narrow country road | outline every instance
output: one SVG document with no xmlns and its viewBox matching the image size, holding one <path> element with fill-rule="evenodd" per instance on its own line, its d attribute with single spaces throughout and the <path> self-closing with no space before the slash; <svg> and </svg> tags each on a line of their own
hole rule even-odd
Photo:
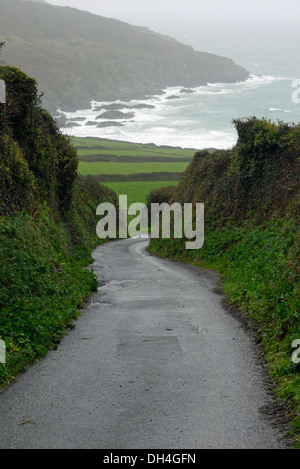
<svg viewBox="0 0 300 469">
<path fill-rule="evenodd" d="M 221 304 L 221 296 L 213 291 L 216 284 L 215 274 L 192 267 L 156 258 L 146 252 L 147 241 L 129 239 L 103 245 L 94 252 L 94 268 L 99 277 L 100 284 L 98 292 L 91 298 L 73 330 L 64 339 L 56 351 L 50 351 L 46 358 L 34 365 L 11 386 L 0 393 L 0 448 L 35 448 L 164 449 L 240 448 L 283 448 L 280 429 L 264 418 L 262 410 L 272 402 L 264 383 L 264 374 L 251 337 L 238 320 L 224 310 Z"/>
</svg>

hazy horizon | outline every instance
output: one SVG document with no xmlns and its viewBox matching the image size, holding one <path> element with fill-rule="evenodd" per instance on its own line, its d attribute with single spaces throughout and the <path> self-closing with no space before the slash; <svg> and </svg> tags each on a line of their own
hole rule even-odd
<svg viewBox="0 0 300 469">
<path fill-rule="evenodd" d="M 100 1 L 96 0 L 47 0 L 50 4 L 62 6 L 68 6 L 80 9 L 103 16 L 119 19 L 130 23 L 139 24 L 143 26 L 154 27 L 152 26 L 174 23 L 192 23 L 210 20 L 215 23 L 226 21 L 248 23 L 250 22 L 270 24 L 288 24 L 289 21 L 298 21 L 300 10 L 300 2 L 296 0 L 253 0 L 247 4 L 238 0 L 227 0 L 226 5 L 223 0 L 212 0 L 208 1 L 198 0 L 103 0 Z"/>
</svg>

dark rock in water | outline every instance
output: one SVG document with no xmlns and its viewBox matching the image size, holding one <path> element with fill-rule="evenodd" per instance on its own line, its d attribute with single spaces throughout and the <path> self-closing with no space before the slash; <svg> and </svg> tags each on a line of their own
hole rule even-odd
<svg viewBox="0 0 300 469">
<path fill-rule="evenodd" d="M 169 96 L 165 99 L 171 100 L 176 99 L 180 99 L 180 97 L 176 95 L 173 95 Z"/>
<path fill-rule="evenodd" d="M 134 117 L 135 115 L 133 112 L 125 113 L 118 111 L 107 111 L 102 114 L 96 117 L 96 119 L 113 119 L 111 120 L 118 119 L 130 119 Z"/>
<path fill-rule="evenodd" d="M 98 106 L 94 108 L 95 111 L 110 110 L 116 110 L 125 109 L 129 107 L 130 106 L 120 103 L 113 103 L 105 105 L 101 106 Z"/>
<path fill-rule="evenodd" d="M 190 94 L 195 93 L 195 90 L 184 88 L 180 90 L 180 93 L 184 93 L 188 94 L 188 93 Z"/>
<path fill-rule="evenodd" d="M 132 104 L 131 109 L 154 109 L 155 107 L 154 105 L 144 104 L 140 103 L 142 104 L 133 105 Z"/>
<path fill-rule="evenodd" d="M 122 122 L 107 121 L 103 122 L 102 122 L 96 126 L 99 128 L 111 127 L 124 126 L 124 123 Z"/>
<path fill-rule="evenodd" d="M 87 126 L 94 126 L 98 125 L 98 123 L 93 121 L 89 121 L 84 125 Z"/>
<path fill-rule="evenodd" d="M 74 122 L 79 122 L 84 121 L 87 119 L 84 117 L 75 117 L 77 118 L 72 118 L 71 121 Z"/>
<path fill-rule="evenodd" d="M 143 103 L 145 104 L 142 104 L 142 103 L 135 105 L 128 105 L 120 103 L 112 103 L 110 104 L 109 104 L 101 106 L 97 106 L 97 107 L 93 109 L 96 111 L 108 110 L 106 111 L 114 111 L 122 109 L 130 109 L 128 110 L 135 109 L 142 109 L 146 108 L 151 109 L 155 108 L 155 106 Z"/>
<path fill-rule="evenodd" d="M 82 126 L 81 125 L 75 122 L 67 122 L 66 124 L 61 127 L 67 128 L 78 127 Z"/>
</svg>

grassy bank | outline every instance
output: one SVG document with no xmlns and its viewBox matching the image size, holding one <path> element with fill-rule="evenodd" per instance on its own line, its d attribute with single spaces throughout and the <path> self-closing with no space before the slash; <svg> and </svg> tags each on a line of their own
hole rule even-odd
<svg viewBox="0 0 300 469">
<path fill-rule="evenodd" d="M 0 365 L 0 383 L 4 384 L 11 381 L 18 372 L 23 370 L 37 358 L 44 356 L 49 348 L 55 346 L 63 336 L 67 328 L 71 326 L 72 322 L 78 315 L 78 309 L 89 294 L 97 288 L 97 282 L 92 272 L 83 269 L 91 260 L 89 256 L 91 249 L 95 244 L 95 239 L 86 235 L 88 245 L 79 249 L 73 246 L 69 230 L 61 223 L 55 222 L 50 214 L 48 206 L 44 205 L 33 218 L 25 214 L 10 216 L 0 219 L 0 235 L 1 239 L 0 256 L 0 269 L 1 275 L 0 290 L 1 304 L 0 325 L 1 337 L 6 343 L 6 365 Z"/>
<path fill-rule="evenodd" d="M 300 261 L 299 194 L 299 126 L 277 125 L 254 119 L 236 122 L 239 138 L 237 146 L 231 151 L 216 152 L 213 156 L 202 152 L 196 153 L 193 161 L 186 171 L 175 193 L 171 194 L 169 202 L 205 203 L 205 242 L 202 250 L 185 250 L 185 239 L 151 239 L 150 250 L 160 255 L 216 270 L 221 274 L 223 290 L 229 302 L 237 307 L 257 334 L 257 338 L 264 348 L 265 356 L 278 399 L 285 406 L 291 422 L 297 448 L 300 448 L 300 366 L 292 361 L 293 341 L 300 338 L 300 287 L 299 283 Z M 154 194 L 147 199 L 149 203 L 158 194 Z"/>
<path fill-rule="evenodd" d="M 0 104 L 0 319 L 0 338 L 6 345 L 6 363 L 0 363 L 0 387 L 12 381 L 16 375 L 37 359 L 45 355 L 49 349 L 56 346 L 79 313 L 79 309 L 88 295 L 97 288 L 97 281 L 93 272 L 85 268 L 91 261 L 91 251 L 99 242 L 95 230 L 97 221 L 96 208 L 99 203 L 107 201 L 117 204 L 116 193 L 88 178 L 79 177 L 77 173 L 78 159 L 75 150 L 67 138 L 61 135 L 50 115 L 38 105 L 38 91 L 36 81 L 14 67 L 0 67 L 0 78 L 6 82 L 7 94 L 7 105 Z"/>
<path fill-rule="evenodd" d="M 88 295 L 97 289 L 97 280 L 92 271 L 85 269 L 92 261 L 91 252 L 100 242 L 95 233 L 96 219 L 95 213 L 98 202 L 111 199 L 108 194 L 99 198 L 94 198 L 90 191 L 90 186 L 84 181 L 79 182 L 73 200 L 70 215 L 62 220 L 55 217 L 47 203 L 40 205 L 33 214 L 22 212 L 0 217 L 0 339 L 4 340 L 6 345 L 6 364 L 0 364 L 0 386 L 9 382 L 36 359 L 45 355 L 49 349 L 56 346 L 79 313 L 79 309 Z"/>
<path fill-rule="evenodd" d="M 300 450 L 300 367 L 292 361 L 292 342 L 300 337 L 299 262 L 299 227 L 294 219 L 274 219 L 267 223 L 257 225 L 251 220 L 238 227 L 232 225 L 214 230 L 207 226 L 204 247 L 199 251 L 186 251 L 179 240 L 152 240 L 150 251 L 159 255 L 217 271 L 221 274 L 223 291 L 231 304 L 235 305 L 242 313 L 256 333 L 258 338 L 264 349 L 270 375 L 276 387 L 276 392 L 281 402 L 285 405 L 293 423 L 293 429 Z"/>
</svg>

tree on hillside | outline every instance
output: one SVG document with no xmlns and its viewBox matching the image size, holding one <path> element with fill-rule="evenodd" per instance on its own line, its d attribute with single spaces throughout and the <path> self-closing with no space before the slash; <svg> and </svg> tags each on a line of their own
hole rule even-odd
<svg viewBox="0 0 300 469">
<path fill-rule="evenodd" d="M 5 46 L 5 42 L 0 42 L 0 56 L 1 54 L 1 49 Z"/>
<path fill-rule="evenodd" d="M 5 95 L 5 87 L 4 90 L 2 86 L 1 85 L 4 83 L 0 83 L 0 127 L 3 125 L 3 110 L 5 105 L 3 104 L 5 100 L 3 95 Z M 0 42 L 0 56 L 1 54 L 1 49 L 4 47 L 5 43 L 6 42 Z M 0 63 L 0 68 L 1 66 L 1 61 Z"/>
</svg>

